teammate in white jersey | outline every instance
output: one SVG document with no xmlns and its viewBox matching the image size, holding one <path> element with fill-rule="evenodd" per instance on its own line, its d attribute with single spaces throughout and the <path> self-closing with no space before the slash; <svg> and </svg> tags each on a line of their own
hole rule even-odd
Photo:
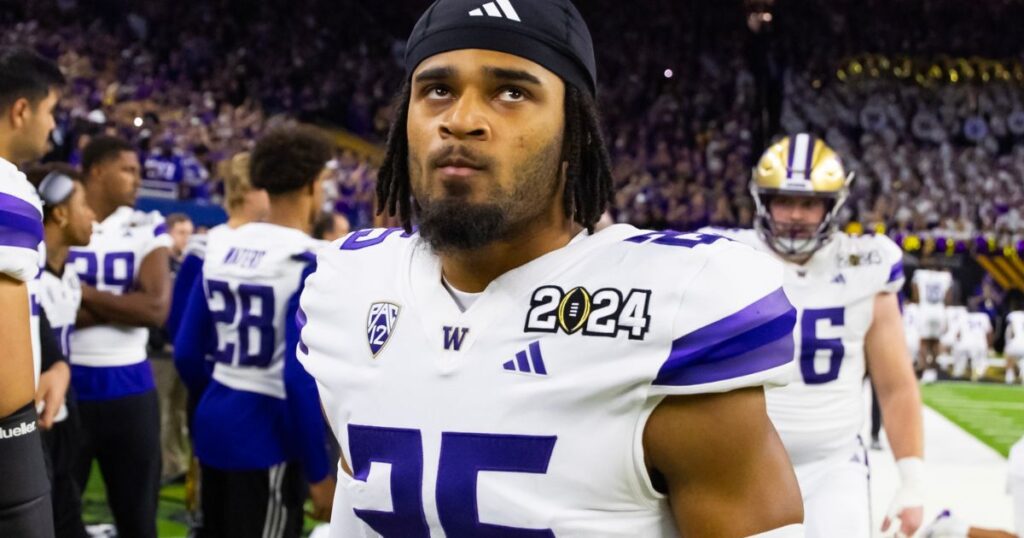
<svg viewBox="0 0 1024 538">
<path fill-rule="evenodd" d="M 961 333 L 969 313 L 965 305 L 950 305 L 945 308 L 945 314 L 944 331 L 939 340 L 940 357 L 936 361 L 940 366 L 944 363 L 949 364 L 950 359 L 943 359 L 942 354 L 951 357 L 960 339 Z"/>
<path fill-rule="evenodd" d="M 308 236 L 323 203 L 322 183 L 332 151 L 331 141 L 310 128 L 282 128 L 265 133 L 252 152 L 252 181 L 270 194 L 270 212 L 266 222 L 246 223 L 209 245 L 200 280 L 193 289 L 175 344 L 175 363 L 191 394 L 202 394 L 192 423 L 195 452 L 201 464 L 201 490 L 202 522 L 196 534 L 199 538 L 239 536 L 300 537 L 303 526 L 303 504 L 308 490 L 312 498 L 315 518 L 329 519 L 335 485 L 315 383 L 296 360 L 298 297 L 307 273 L 312 271 L 313 251 L 324 244 Z M 208 373 L 207 355 L 214 357 L 212 374 Z"/>
<path fill-rule="evenodd" d="M 166 233 L 163 217 L 156 212 L 146 213 L 133 209 L 141 179 L 139 159 L 133 146 L 120 138 L 101 136 L 92 139 L 83 151 L 83 173 L 87 201 L 99 220 L 95 225 L 89 246 L 72 248 L 67 262 L 82 280 L 82 304 L 71 340 L 72 383 L 80 404 L 83 439 L 81 456 L 75 472 L 82 487 L 87 483 L 94 458 L 99 464 L 113 516 L 120 535 L 143 537 L 156 536 L 156 511 L 160 472 L 160 446 L 158 398 L 147 355 L 148 327 L 161 326 L 167 313 L 170 293 L 169 260 L 170 237 Z"/>
<path fill-rule="evenodd" d="M 757 230 L 721 230 L 722 234 L 771 252 L 785 263 L 785 291 L 799 310 L 799 378 L 785 387 L 767 390 L 768 411 L 794 463 L 804 501 L 808 537 L 866 537 L 872 535 L 866 454 L 859 437 L 864 418 L 863 380 L 869 373 L 879 400 L 888 438 L 902 475 L 902 486 L 883 525 L 887 531 L 894 518 L 900 518 L 899 530 L 908 536 L 914 534 L 922 519 L 922 423 L 920 397 L 906 346 L 897 294 L 904 282 L 901 248 L 883 235 L 854 236 L 837 231 L 836 216 L 844 203 L 852 176 L 846 176 L 839 157 L 821 140 L 806 133 L 784 138 L 767 149 L 754 170 L 751 190 L 757 206 Z"/>
<path fill-rule="evenodd" d="M 936 360 L 942 352 L 941 337 L 947 332 L 946 319 L 946 306 L 951 303 L 952 289 L 952 278 L 949 272 L 922 268 L 915 271 L 912 278 L 912 300 L 918 304 L 920 309 L 920 318 L 921 352 L 918 356 L 918 372 L 923 379 L 934 380 Z"/>
<path fill-rule="evenodd" d="M 912 361 L 916 361 L 919 354 L 921 341 L 919 328 L 920 322 L 920 308 L 916 303 L 908 302 L 903 305 L 903 325 L 904 329 L 906 346 L 910 357 Z"/>
<path fill-rule="evenodd" d="M 252 188 L 249 176 L 249 152 L 241 152 L 231 158 L 224 180 L 224 207 L 228 217 L 228 222 L 214 227 L 204 234 L 193 234 L 185 249 L 181 266 L 175 279 L 170 310 L 166 323 L 168 334 L 172 341 L 175 337 L 191 290 L 199 274 L 209 243 L 217 236 L 251 222 L 259 222 L 265 219 L 269 210 L 269 200 L 265 190 Z"/>
<path fill-rule="evenodd" d="M 41 201 L 17 165 L 42 158 L 48 150 L 50 134 L 55 124 L 53 113 L 65 81 L 58 66 L 26 48 L 0 49 L 0 342 L 4 346 L 0 358 L 0 474 L 0 536 L 45 537 L 53 535 L 52 511 L 34 400 L 36 379 L 39 374 L 38 305 L 33 289 L 41 264 L 40 247 L 43 237 Z"/>
<path fill-rule="evenodd" d="M 762 253 L 716 236 L 641 231 L 623 224 L 590 234 L 612 195 L 609 162 L 596 111 L 594 58 L 588 30 L 577 10 L 568 0 L 499 1 L 484 7 L 472 0 L 439 0 L 416 24 L 406 48 L 407 81 L 378 184 L 380 209 L 399 216 L 404 228 L 359 231 L 321 251 L 300 303 L 307 319 L 298 356 L 318 382 L 325 412 L 344 452 L 331 528 L 332 537 L 555 536 L 624 537 L 799 535 L 802 517 L 797 486 L 783 448 L 765 413 L 763 386 L 792 367 L 795 312 L 782 290 L 782 266 Z M 410 230 L 415 207 L 420 233 Z"/>
<path fill-rule="evenodd" d="M 988 366 L 988 356 L 992 341 L 992 327 L 990 318 L 983 312 L 970 312 L 961 320 L 953 350 L 953 377 L 963 378 L 970 367 L 970 379 L 976 380 L 983 376 Z"/>
<path fill-rule="evenodd" d="M 1006 369 L 1005 380 L 1007 384 L 1012 384 L 1019 380 L 1024 380 L 1024 376 L 1021 375 L 1020 365 L 1024 355 L 1024 311 L 1016 310 L 1011 312 L 1007 315 L 1006 322 L 1004 356 L 1007 362 Z"/>
<path fill-rule="evenodd" d="M 44 224 L 46 248 L 46 264 L 40 279 L 39 295 L 41 311 L 41 328 L 40 332 L 44 363 L 37 400 L 43 404 L 39 423 L 45 429 L 44 440 L 50 460 L 55 533 L 59 537 L 81 537 L 87 535 L 82 519 L 81 490 L 73 475 L 76 458 L 81 440 L 76 399 L 69 387 L 71 374 L 68 362 L 70 342 L 81 300 L 81 289 L 78 275 L 66 265 L 70 246 L 86 246 L 90 241 L 95 215 L 85 201 L 84 187 L 78 179 L 78 173 L 73 167 L 63 164 L 48 164 L 29 169 L 28 175 L 44 204 Z M 47 342 L 52 342 L 57 353 L 49 353 Z M 46 365 L 49 354 L 57 359 Z"/>
</svg>

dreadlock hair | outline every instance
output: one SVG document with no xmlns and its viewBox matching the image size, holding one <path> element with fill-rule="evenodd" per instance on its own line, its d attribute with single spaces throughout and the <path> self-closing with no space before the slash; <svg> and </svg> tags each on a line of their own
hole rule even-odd
<svg viewBox="0 0 1024 538">
<path fill-rule="evenodd" d="M 587 92 L 581 91 L 572 84 L 566 83 L 564 110 L 565 122 L 561 162 L 568 162 L 564 190 L 564 211 L 577 223 L 591 231 L 611 201 L 613 192 L 610 156 L 602 133 L 595 99 Z M 395 101 L 396 117 L 390 128 L 385 156 L 379 171 L 376 192 L 378 200 L 377 214 L 397 215 L 404 229 L 411 233 L 412 209 L 411 185 L 408 169 L 408 152 L 407 125 L 411 86 L 406 82 Z"/>
</svg>

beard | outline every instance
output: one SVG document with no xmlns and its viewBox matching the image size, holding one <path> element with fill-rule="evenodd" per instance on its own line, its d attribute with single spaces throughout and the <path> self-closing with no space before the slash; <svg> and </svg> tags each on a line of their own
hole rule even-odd
<svg viewBox="0 0 1024 538">
<path fill-rule="evenodd" d="M 430 202 L 419 208 L 419 232 L 435 252 L 451 252 L 476 250 L 496 241 L 504 239 L 511 235 L 509 219 L 505 210 L 497 204 L 474 204 L 451 198 L 446 198 Z"/>
<path fill-rule="evenodd" d="M 517 166 L 517 178 L 510 190 L 503 190 L 496 184 L 492 184 L 488 202 L 471 202 L 467 200 L 470 191 L 457 187 L 451 188 L 444 195 L 434 198 L 417 196 L 415 201 L 420 235 L 436 253 L 451 253 L 477 250 L 495 242 L 512 239 L 532 225 L 542 220 L 544 214 L 548 212 L 561 182 L 556 179 L 560 177 L 560 144 L 553 144 L 543 150 L 533 159 Z"/>
</svg>

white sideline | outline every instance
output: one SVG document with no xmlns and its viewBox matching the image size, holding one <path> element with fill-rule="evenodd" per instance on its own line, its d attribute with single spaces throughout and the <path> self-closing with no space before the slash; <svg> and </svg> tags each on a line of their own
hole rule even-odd
<svg viewBox="0 0 1024 538">
<path fill-rule="evenodd" d="M 950 509 L 960 517 L 974 525 L 1011 531 L 1013 523 L 1010 497 L 1006 494 L 1007 462 L 1002 456 L 935 411 L 924 406 L 925 457 L 928 477 L 925 502 L 925 523 L 931 522 L 943 509 Z M 884 536 L 878 532 L 898 483 L 898 474 L 883 428 L 882 435 L 883 451 L 870 451 L 872 510 L 877 537 Z M 864 439 L 869 439 L 869 425 L 865 425 Z"/>
</svg>

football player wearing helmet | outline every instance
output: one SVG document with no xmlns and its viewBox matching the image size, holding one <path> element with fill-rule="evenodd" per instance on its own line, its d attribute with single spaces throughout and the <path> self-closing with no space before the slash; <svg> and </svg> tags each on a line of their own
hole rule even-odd
<svg viewBox="0 0 1024 538">
<path fill-rule="evenodd" d="M 754 169 L 751 189 L 757 212 L 754 230 L 711 230 L 773 253 L 786 265 L 784 290 L 800 311 L 800 320 L 797 325 L 799 376 L 790 385 L 766 391 L 769 413 L 793 461 L 803 496 L 807 536 L 862 537 L 871 535 L 867 460 L 859 435 L 863 422 L 863 380 L 869 374 L 877 391 L 888 437 L 902 475 L 902 486 L 882 527 L 887 531 L 898 517 L 901 532 L 911 536 L 921 523 L 922 427 L 920 397 L 907 350 L 897 295 L 904 282 L 901 249 L 884 235 L 853 236 L 838 231 L 838 216 L 846 200 L 853 174 L 847 174 L 837 154 L 821 140 L 808 133 L 782 138 L 766 150 Z"/>
</svg>

